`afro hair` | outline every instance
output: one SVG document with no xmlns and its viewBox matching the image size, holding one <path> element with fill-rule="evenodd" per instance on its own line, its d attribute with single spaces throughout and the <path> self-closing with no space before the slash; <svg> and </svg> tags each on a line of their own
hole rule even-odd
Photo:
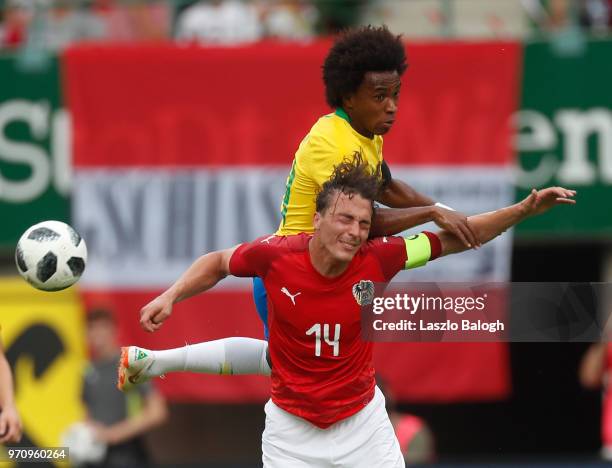
<svg viewBox="0 0 612 468">
<path fill-rule="evenodd" d="M 407 68 L 405 49 L 400 36 L 393 35 L 386 26 L 377 27 L 366 26 L 353 30 L 347 30 L 340 34 L 328 54 L 323 65 L 323 79 L 325 87 L 326 99 L 329 105 L 334 108 L 342 107 L 343 98 L 347 97 L 357 91 L 367 72 L 395 71 L 401 76 Z"/>
</svg>

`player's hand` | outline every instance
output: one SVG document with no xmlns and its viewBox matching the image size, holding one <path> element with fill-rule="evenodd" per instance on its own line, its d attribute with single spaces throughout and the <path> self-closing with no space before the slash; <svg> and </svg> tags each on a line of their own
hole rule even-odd
<svg viewBox="0 0 612 468">
<path fill-rule="evenodd" d="M 467 217 L 463 214 L 459 212 L 450 210 L 440 207 L 435 207 L 434 216 L 433 221 L 441 228 L 453 234 L 468 248 L 477 248 L 481 246 L 481 243 L 471 226 Z"/>
<path fill-rule="evenodd" d="M 540 190 L 532 189 L 531 193 L 521 202 L 521 206 L 526 216 L 532 216 L 541 214 L 547 211 L 556 205 L 565 204 L 574 204 L 577 202 L 572 198 L 576 195 L 576 191 L 563 188 L 564 187 L 551 187 Z"/>
<path fill-rule="evenodd" d="M 107 445 L 113 445 L 117 443 L 116 437 L 114 433 L 118 431 L 111 430 L 112 428 L 95 421 L 87 421 L 87 425 L 90 427 L 93 432 L 94 438 L 98 441 L 103 443 Z"/>
<path fill-rule="evenodd" d="M 15 442 L 16 443 L 20 441 L 22 436 L 22 424 L 18 412 L 14 406 L 5 406 L 0 412 L 0 444 Z"/>
<path fill-rule="evenodd" d="M 173 301 L 169 298 L 163 295 L 160 295 L 145 306 L 140 311 L 140 323 L 142 328 L 146 331 L 153 332 L 159 329 L 163 323 L 172 313 Z"/>
</svg>

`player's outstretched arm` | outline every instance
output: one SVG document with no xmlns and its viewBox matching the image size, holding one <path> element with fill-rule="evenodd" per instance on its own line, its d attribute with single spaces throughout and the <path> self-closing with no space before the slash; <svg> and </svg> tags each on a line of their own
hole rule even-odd
<svg viewBox="0 0 612 468">
<path fill-rule="evenodd" d="M 230 273 L 229 268 L 230 258 L 238 246 L 229 249 L 208 253 L 198 258 L 169 289 L 142 308 L 140 312 L 140 323 L 142 328 L 150 332 L 157 331 L 171 314 L 173 305 L 178 302 L 205 291 L 213 287 Z"/>
<path fill-rule="evenodd" d="M 462 213 L 447 209 L 441 206 L 436 206 L 434 200 L 418 192 L 404 182 L 392 178 L 387 166 L 383 162 L 383 175 L 386 167 L 386 182 L 377 200 L 391 208 L 378 208 L 375 214 L 370 237 L 376 237 L 397 234 L 407 229 L 432 221 L 439 227 L 452 233 L 462 241 L 467 248 L 475 248 L 481 244 L 475 231 L 472 227 L 467 217 Z"/>
<path fill-rule="evenodd" d="M 370 237 L 379 237 L 387 235 L 393 235 L 416 226 L 432 221 L 439 227 L 448 231 L 455 235 L 460 240 L 461 240 L 466 248 L 475 248 L 480 246 L 481 242 L 470 222 L 469 218 L 462 213 L 436 206 L 421 206 L 423 207 L 403 208 L 377 208 L 374 215 Z"/>
<path fill-rule="evenodd" d="M 533 189 L 529 196 L 520 202 L 498 210 L 469 217 L 469 221 L 481 241 L 485 243 L 493 239 L 511 227 L 529 217 L 541 214 L 560 204 L 575 204 L 573 197 L 577 192 L 560 187 L 551 187 L 537 191 Z M 452 233 L 445 229 L 437 233 L 442 245 L 442 256 L 466 250 L 465 244 Z"/>
<path fill-rule="evenodd" d="M 13 381 L 10 368 L 3 351 L 1 341 L 0 344 L 0 444 L 21 441 L 22 428 L 21 421 L 14 402 Z"/>
</svg>

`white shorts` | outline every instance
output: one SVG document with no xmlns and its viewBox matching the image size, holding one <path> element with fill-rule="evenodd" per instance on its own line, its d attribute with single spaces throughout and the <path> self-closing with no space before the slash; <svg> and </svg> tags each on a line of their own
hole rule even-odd
<svg viewBox="0 0 612 468">
<path fill-rule="evenodd" d="M 385 400 L 381 391 L 376 387 L 374 397 L 371 402 L 356 414 L 340 421 L 326 429 L 321 429 L 304 420 L 281 409 L 270 400 L 265 406 L 266 420 L 262 440 L 262 453 L 263 467 L 269 468 L 404 468 L 405 464 L 397 439 L 385 408 Z"/>
</svg>

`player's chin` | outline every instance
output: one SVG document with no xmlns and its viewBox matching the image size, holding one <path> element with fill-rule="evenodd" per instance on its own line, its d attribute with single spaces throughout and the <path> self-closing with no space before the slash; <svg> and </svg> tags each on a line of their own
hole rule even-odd
<svg viewBox="0 0 612 468">
<path fill-rule="evenodd" d="M 377 126 L 374 133 L 378 135 L 383 135 L 387 133 L 392 129 L 393 123 L 391 122 L 384 122 Z"/>
<path fill-rule="evenodd" d="M 343 263 L 350 263 L 352 260 L 354 256 L 354 254 L 347 254 L 343 252 L 343 253 L 336 255 L 336 260 Z"/>
<path fill-rule="evenodd" d="M 341 244 L 336 250 L 335 255 L 338 260 L 345 261 L 351 261 L 359 248 L 348 247 L 346 244 Z"/>
</svg>

